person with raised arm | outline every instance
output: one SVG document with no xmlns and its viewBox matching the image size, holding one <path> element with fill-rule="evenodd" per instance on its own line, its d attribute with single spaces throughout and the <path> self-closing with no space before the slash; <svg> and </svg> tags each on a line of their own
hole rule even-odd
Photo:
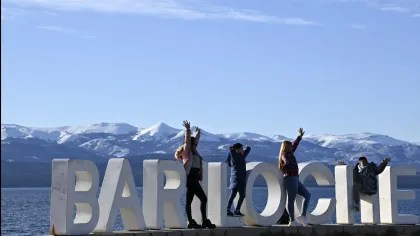
<svg viewBox="0 0 420 236">
<path fill-rule="evenodd" d="M 203 165 L 202 161 L 203 159 L 197 150 L 197 146 L 199 142 L 201 131 L 197 126 L 196 128 L 194 137 L 191 136 L 190 122 L 184 120 L 183 125 L 185 129 L 184 143 L 177 149 L 175 154 L 175 158 L 182 161 L 186 172 L 187 178 L 187 184 L 186 203 L 185 207 L 188 220 L 188 228 L 216 228 L 207 217 L 206 211 L 207 203 L 207 197 L 204 191 L 201 186 L 200 182 L 203 176 Z M 199 198 L 201 203 L 200 207 L 202 219 L 202 223 L 201 227 L 192 217 L 191 206 L 195 194 Z"/>
<path fill-rule="evenodd" d="M 231 168 L 230 185 L 231 194 L 228 201 L 227 212 L 227 216 L 244 216 L 240 211 L 241 206 L 245 198 L 246 178 L 246 162 L 245 160 L 252 149 L 247 145 L 244 151 L 242 143 L 236 143 L 231 147 L 226 161 Z M 231 211 L 231 207 L 234 199 L 239 191 L 239 199 L 236 208 L 234 212 Z"/>
<path fill-rule="evenodd" d="M 376 194 L 378 190 L 378 184 L 377 175 L 381 174 L 385 169 L 389 162 L 392 159 L 388 157 L 383 159 L 383 161 L 379 165 L 379 167 L 376 163 L 372 162 L 369 163 L 367 158 L 365 156 L 361 156 L 358 160 L 358 162 L 355 166 L 353 170 L 353 189 L 354 211 L 360 211 L 360 194 L 365 194 L 370 196 Z M 340 160 L 336 165 L 347 165 L 344 161 Z"/>
<path fill-rule="evenodd" d="M 300 182 L 299 177 L 299 170 L 295 155 L 294 154 L 305 132 L 300 127 L 298 131 L 298 136 L 296 140 L 292 143 L 289 141 L 283 141 L 280 149 L 279 158 L 279 170 L 283 173 L 284 177 L 284 185 L 286 189 L 287 199 L 287 204 L 286 208 L 290 219 L 289 226 L 301 226 L 299 225 L 308 226 L 306 215 L 307 210 L 311 195 L 305 186 Z M 301 215 L 295 219 L 294 212 L 294 206 L 296 194 L 301 195 L 304 199 L 303 207 Z"/>
</svg>

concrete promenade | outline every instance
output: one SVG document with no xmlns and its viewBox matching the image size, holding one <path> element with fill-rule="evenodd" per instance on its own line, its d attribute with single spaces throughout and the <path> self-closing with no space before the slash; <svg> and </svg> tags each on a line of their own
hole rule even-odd
<svg viewBox="0 0 420 236">
<path fill-rule="evenodd" d="M 267 227 L 253 227 L 231 228 L 218 228 L 210 230 L 209 229 L 193 230 L 182 229 L 137 231 L 125 231 L 101 234 L 97 233 L 93 235 L 112 236 L 162 236 L 250 236 L 254 235 L 267 236 L 272 236 L 276 235 L 283 236 L 398 236 L 420 236 L 420 225 L 313 225 L 315 226 L 301 227 L 275 226 Z"/>
</svg>

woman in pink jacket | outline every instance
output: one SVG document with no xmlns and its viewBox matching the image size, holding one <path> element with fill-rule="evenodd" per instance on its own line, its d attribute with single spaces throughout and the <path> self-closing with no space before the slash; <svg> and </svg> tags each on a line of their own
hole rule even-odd
<svg viewBox="0 0 420 236">
<path fill-rule="evenodd" d="M 178 148 L 175 154 L 175 159 L 182 160 L 187 176 L 187 183 L 186 206 L 186 211 L 188 219 L 188 228 L 216 228 L 207 217 L 206 210 L 207 198 L 200 184 L 203 175 L 202 164 L 202 156 L 198 153 L 197 148 L 200 136 L 200 129 L 196 127 L 195 137 L 191 137 L 190 123 L 188 121 L 184 121 L 182 125 L 186 128 L 185 133 L 184 144 Z M 192 217 L 191 210 L 191 206 L 194 196 L 195 195 L 200 199 L 201 203 L 200 208 L 203 221 L 201 227 Z"/>
</svg>

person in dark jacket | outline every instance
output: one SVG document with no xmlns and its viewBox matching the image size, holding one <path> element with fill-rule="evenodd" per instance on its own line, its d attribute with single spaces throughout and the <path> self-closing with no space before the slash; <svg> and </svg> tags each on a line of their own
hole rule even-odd
<svg viewBox="0 0 420 236">
<path fill-rule="evenodd" d="M 305 132 L 301 127 L 298 131 L 298 135 L 297 139 L 293 143 L 293 144 L 289 141 L 285 141 L 282 143 L 279 155 L 279 169 L 283 172 L 284 178 L 284 184 L 286 189 L 287 199 L 288 203 L 286 208 L 288 212 L 290 220 L 289 226 L 301 226 L 299 225 L 308 226 L 306 215 L 307 210 L 311 196 L 311 195 L 304 185 L 300 182 L 299 177 L 299 170 L 295 155 L 294 154 Z M 304 198 L 303 208 L 302 211 L 301 216 L 298 216 L 295 222 L 294 210 L 294 206 L 295 200 L 297 193 Z"/>
<path fill-rule="evenodd" d="M 371 174 L 375 176 L 375 177 L 383 172 L 385 168 L 391 159 L 392 158 L 386 158 L 381 162 L 379 166 L 378 166 L 373 162 L 368 163 L 367 157 L 363 156 L 358 159 L 358 163 L 356 165 L 353 170 L 353 190 L 354 210 L 356 211 L 360 211 L 360 194 L 363 193 L 363 186 L 361 178 L 361 174 Z M 345 161 L 340 161 L 339 160 L 338 165 L 345 165 Z M 365 173 L 368 172 L 370 173 Z"/>
<path fill-rule="evenodd" d="M 230 186 L 231 194 L 228 201 L 227 212 L 227 216 L 244 216 L 240 211 L 241 206 L 245 197 L 246 177 L 246 162 L 245 160 L 251 149 L 248 145 L 244 151 L 242 143 L 236 143 L 231 147 L 226 161 L 231 168 Z M 234 212 L 231 211 L 231 207 L 234 199 L 236 196 L 239 192 L 239 198 L 238 203 Z"/>
</svg>

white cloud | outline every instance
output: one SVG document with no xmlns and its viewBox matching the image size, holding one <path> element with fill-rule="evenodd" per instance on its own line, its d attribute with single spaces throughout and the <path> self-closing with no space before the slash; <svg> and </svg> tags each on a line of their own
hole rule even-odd
<svg viewBox="0 0 420 236">
<path fill-rule="evenodd" d="M 365 25 L 357 24 L 351 24 L 350 27 L 354 29 L 358 29 L 361 30 L 366 28 L 366 26 Z"/>
<path fill-rule="evenodd" d="M 383 11 L 390 11 L 394 12 L 403 13 L 410 12 L 410 9 L 408 8 L 395 5 L 391 4 L 385 4 L 380 7 L 380 9 Z"/>
<path fill-rule="evenodd" d="M 414 14 L 413 17 L 420 17 L 420 13 L 416 13 L 418 14 Z"/>
<path fill-rule="evenodd" d="M 93 35 L 82 35 L 81 38 L 88 39 L 94 39 L 97 37 Z"/>
<path fill-rule="evenodd" d="M 55 12 L 44 10 L 46 11 L 43 11 L 44 14 L 52 16 L 57 16 L 59 15 Z"/>
<path fill-rule="evenodd" d="M 13 17 L 19 16 L 23 14 L 24 14 L 24 10 L 19 8 L 15 8 L 5 7 L 1 6 L 1 20 L 15 18 Z"/>
<path fill-rule="evenodd" d="M 70 11 L 87 10 L 111 13 L 126 13 L 147 15 L 165 18 L 171 18 L 189 20 L 232 20 L 253 22 L 266 23 L 286 24 L 291 25 L 318 25 L 313 21 L 304 19 L 297 17 L 280 17 L 271 15 L 267 15 L 257 11 L 249 10 L 240 10 L 222 6 L 208 5 L 198 4 L 198 1 L 172 0 L 83 0 L 85 1 L 77 0 L 4 0 L 7 2 L 21 6 L 28 7 L 40 7 L 55 10 L 66 10 Z"/>
<path fill-rule="evenodd" d="M 93 35 L 91 35 L 81 34 L 83 33 L 79 31 L 74 29 L 62 27 L 61 26 L 43 25 L 42 26 L 38 26 L 35 28 L 42 30 L 47 31 L 64 34 L 70 35 L 74 35 L 84 39 L 93 39 L 97 37 Z"/>
<path fill-rule="evenodd" d="M 336 1 L 344 3 L 358 3 L 366 5 L 368 7 L 378 10 L 388 12 L 407 13 L 411 12 L 413 8 L 419 7 L 418 0 L 407 0 L 403 1 L 391 0 L 386 1 L 389 3 L 383 3 L 383 1 L 379 0 L 333 0 L 331 1 Z"/>
<path fill-rule="evenodd" d="M 75 34 L 77 31 L 73 29 L 65 28 L 58 26 L 37 26 L 37 28 L 42 30 L 55 32 L 59 33 L 70 34 Z"/>
</svg>

